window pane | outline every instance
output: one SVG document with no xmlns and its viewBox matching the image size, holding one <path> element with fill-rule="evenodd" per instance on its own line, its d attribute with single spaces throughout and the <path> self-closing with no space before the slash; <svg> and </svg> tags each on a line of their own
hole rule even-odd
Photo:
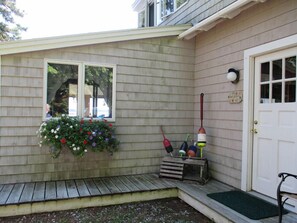
<svg viewBox="0 0 297 223">
<path fill-rule="evenodd" d="M 85 74 L 84 97 L 85 108 L 84 113 L 84 117 L 103 118 L 112 118 L 112 94 L 113 72 L 113 68 L 106 67 L 92 66 L 85 66 Z"/>
<path fill-rule="evenodd" d="M 161 0 L 161 17 L 163 17 L 172 13 L 173 11 L 174 13 L 174 0 Z"/>
<path fill-rule="evenodd" d="M 261 96 L 260 103 L 269 103 L 269 84 L 265 84 L 261 85 Z"/>
<path fill-rule="evenodd" d="M 281 102 L 282 88 L 282 83 L 280 82 L 278 83 L 273 83 L 272 86 L 272 103 L 281 103 L 282 101 Z"/>
<path fill-rule="evenodd" d="M 269 81 L 269 75 L 270 71 L 269 66 L 269 62 L 265 62 L 267 63 L 262 63 L 261 66 L 261 82 L 264 82 Z"/>
<path fill-rule="evenodd" d="M 59 64 L 49 63 L 47 69 L 47 100 L 46 98 L 47 103 L 46 107 L 47 112 L 46 117 L 59 117 L 63 114 L 71 116 L 77 116 L 77 102 L 78 90 L 77 86 L 78 80 L 78 66 L 76 65 Z"/>
<path fill-rule="evenodd" d="M 280 59 L 281 60 L 277 60 L 273 61 L 273 80 L 278 80 L 282 79 L 282 60 Z"/>
<path fill-rule="evenodd" d="M 296 77 L 296 56 L 293 57 L 287 58 L 286 57 L 285 63 L 286 61 L 285 66 L 285 78 L 292 78 Z"/>
<path fill-rule="evenodd" d="M 289 82 L 285 82 L 285 102 L 296 102 L 296 81 L 287 81 Z"/>
<path fill-rule="evenodd" d="M 188 0 L 176 0 L 176 8 L 178 8 L 186 2 Z"/>
</svg>

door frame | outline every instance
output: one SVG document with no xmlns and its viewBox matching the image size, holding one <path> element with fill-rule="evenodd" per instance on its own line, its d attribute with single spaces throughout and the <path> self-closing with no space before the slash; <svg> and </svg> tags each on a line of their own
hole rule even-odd
<svg viewBox="0 0 297 223">
<path fill-rule="evenodd" d="M 252 161 L 253 143 L 253 134 L 249 131 L 253 128 L 254 100 L 254 82 L 255 58 L 262 55 L 289 48 L 297 46 L 297 34 L 287 37 L 255 47 L 248 49 L 244 51 L 244 66 L 243 73 L 244 71 L 243 97 L 243 115 L 242 152 L 242 161 L 241 184 L 241 190 L 246 191 L 252 191 L 252 171 L 253 165 Z"/>
</svg>

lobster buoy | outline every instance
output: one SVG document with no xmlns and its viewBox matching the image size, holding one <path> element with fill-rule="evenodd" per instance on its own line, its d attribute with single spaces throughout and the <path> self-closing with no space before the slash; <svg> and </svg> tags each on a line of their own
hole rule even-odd
<svg viewBox="0 0 297 223">
<path fill-rule="evenodd" d="M 203 126 L 203 103 L 204 95 L 202 92 L 200 95 L 200 118 L 201 124 L 199 130 L 198 129 L 197 145 L 200 149 L 200 157 L 203 158 L 203 154 L 202 153 L 203 149 L 206 145 L 206 132 Z"/>
<path fill-rule="evenodd" d="M 188 146 L 187 142 L 189 137 L 189 135 L 188 133 L 184 142 L 183 142 L 180 148 L 179 152 L 179 156 L 183 157 L 184 156 L 186 155 L 188 150 Z"/>
<path fill-rule="evenodd" d="M 197 139 L 198 137 L 197 142 L 197 146 L 200 148 L 202 148 L 206 146 L 206 133 L 204 128 L 202 127 L 200 127 L 198 131 L 198 135 Z"/>
<path fill-rule="evenodd" d="M 198 148 L 194 145 L 191 145 L 188 150 L 187 155 L 190 157 L 196 157 L 197 149 Z"/>
</svg>

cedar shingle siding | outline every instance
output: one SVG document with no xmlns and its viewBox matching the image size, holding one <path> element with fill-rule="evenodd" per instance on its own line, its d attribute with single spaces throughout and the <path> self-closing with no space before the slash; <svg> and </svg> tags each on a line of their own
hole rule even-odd
<svg viewBox="0 0 297 223">
<path fill-rule="evenodd" d="M 194 24 L 194 25 L 200 22 L 210 16 L 236 1 L 237 0 L 188 0 L 188 2 L 174 13 L 167 17 L 160 25 L 161 26 L 167 25 L 186 24 Z"/>
<path fill-rule="evenodd" d="M 163 124 L 169 138 L 182 141 L 184 134 L 193 130 L 193 103 L 194 85 L 193 87 L 195 41 L 180 41 L 173 37 L 159 38 L 68 48 L 2 56 L 1 101 L 0 132 L 1 136 L 0 147 L 0 181 L 5 183 L 80 178 L 85 178 L 95 176 L 103 176 L 136 174 L 158 172 L 160 161 L 165 151 L 162 144 L 162 138 L 159 125 Z M 117 136 L 121 142 L 120 150 L 111 157 L 105 153 L 94 154 L 91 152 L 82 158 L 75 158 L 68 152 L 61 154 L 58 159 L 53 160 L 48 153 L 48 149 L 39 147 L 36 132 L 42 120 L 44 58 L 59 60 L 115 64 L 117 68 L 117 83 L 116 120 L 115 124 Z"/>
</svg>

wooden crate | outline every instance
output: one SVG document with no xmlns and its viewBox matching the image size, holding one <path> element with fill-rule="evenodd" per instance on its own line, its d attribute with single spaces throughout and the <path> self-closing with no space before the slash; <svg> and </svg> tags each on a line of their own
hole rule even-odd
<svg viewBox="0 0 297 223">
<path fill-rule="evenodd" d="M 163 158 L 160 169 L 160 177 L 165 177 L 174 178 L 182 180 L 192 180 L 197 181 L 202 184 L 204 184 L 208 181 L 209 177 L 208 166 L 208 160 L 206 159 L 194 158 L 189 158 L 173 157 L 167 156 Z"/>
<path fill-rule="evenodd" d="M 183 179 L 183 176 L 184 164 L 177 159 L 176 159 L 173 157 L 164 157 L 160 168 L 160 172 L 159 176 L 162 177 L 167 177 L 172 178 Z"/>
</svg>

